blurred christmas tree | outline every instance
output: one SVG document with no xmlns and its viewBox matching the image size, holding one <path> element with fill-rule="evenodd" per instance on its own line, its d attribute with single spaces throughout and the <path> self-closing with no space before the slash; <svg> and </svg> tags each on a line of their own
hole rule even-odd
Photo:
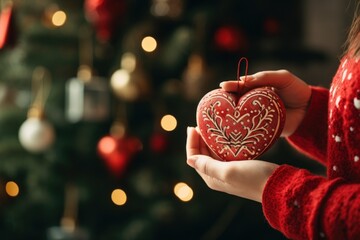
<svg viewBox="0 0 360 240">
<path fill-rule="evenodd" d="M 195 111 L 197 103 L 204 93 L 218 86 L 218 82 L 236 77 L 237 60 L 244 55 L 252 59 L 270 57 L 287 58 L 300 53 L 292 48 L 301 46 L 300 1 L 216 1 L 154 0 L 150 1 L 104 0 L 66 1 L 53 0 L 1 0 L 0 33 L 0 239 L 251 239 L 280 239 L 281 235 L 267 225 L 258 204 L 209 190 L 194 171 L 186 166 L 185 159 L 186 126 L 195 126 Z"/>
</svg>

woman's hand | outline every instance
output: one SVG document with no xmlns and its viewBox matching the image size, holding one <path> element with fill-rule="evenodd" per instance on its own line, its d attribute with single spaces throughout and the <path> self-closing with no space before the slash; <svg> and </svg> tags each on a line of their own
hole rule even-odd
<svg viewBox="0 0 360 240">
<path fill-rule="evenodd" d="M 197 128 L 189 127 L 186 146 L 187 156 L 187 163 L 196 170 L 206 183 L 211 189 L 223 192 L 256 201 L 261 202 L 264 187 L 268 179 L 278 166 L 278 165 L 262 161 L 254 160 L 223 162 L 215 159 L 215 155 L 209 150 L 201 137 Z"/>
<path fill-rule="evenodd" d="M 241 77 L 241 81 L 229 81 L 223 82 L 219 85 L 226 91 L 231 92 L 239 91 L 244 92 L 257 87 L 265 87 L 263 86 L 273 87 L 275 91 L 283 101 L 286 108 L 286 120 L 282 136 L 288 136 L 295 132 L 295 131 L 300 124 L 306 113 L 307 107 L 311 97 L 311 91 L 310 86 L 300 79 L 286 70 L 280 70 L 276 71 L 263 71 L 245 77 Z"/>
</svg>

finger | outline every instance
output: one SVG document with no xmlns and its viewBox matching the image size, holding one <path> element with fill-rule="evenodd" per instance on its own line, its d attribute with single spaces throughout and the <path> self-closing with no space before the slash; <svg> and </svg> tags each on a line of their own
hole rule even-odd
<svg viewBox="0 0 360 240">
<path fill-rule="evenodd" d="M 258 72 L 252 75 L 242 76 L 239 81 L 227 81 L 220 83 L 220 87 L 221 87 L 226 91 L 230 92 L 234 92 L 238 91 L 245 92 L 253 88 L 266 86 L 270 87 L 274 87 L 275 89 L 280 90 L 285 88 L 291 85 L 295 82 L 303 82 L 287 70 L 277 70 L 275 71 L 264 71 Z"/>
<path fill-rule="evenodd" d="M 197 172 L 204 181 L 209 188 L 213 190 L 225 192 L 228 192 L 226 188 L 227 188 L 228 184 L 229 183 L 224 182 L 223 180 L 212 177 L 204 174 L 198 171 Z"/>
<path fill-rule="evenodd" d="M 262 71 L 254 74 L 245 81 L 245 86 L 252 88 L 254 87 L 265 86 L 270 86 L 280 90 L 287 87 L 293 83 L 298 80 L 299 82 L 302 81 L 292 74 L 286 70 L 278 70 L 276 71 Z"/>
<path fill-rule="evenodd" d="M 187 158 L 188 158 L 193 155 L 202 154 L 208 154 L 208 151 L 205 144 L 201 138 L 199 131 L 193 127 L 188 127 L 187 131 L 186 148 L 186 154 Z"/>
<path fill-rule="evenodd" d="M 245 91 L 244 87 L 245 89 L 244 81 L 242 80 L 232 80 L 228 81 L 224 81 L 220 83 L 220 86 L 224 91 L 229 92 L 243 92 Z"/>
<path fill-rule="evenodd" d="M 276 71 L 263 71 L 256 73 L 252 75 L 244 76 L 241 77 L 241 81 L 231 80 L 233 81 L 227 81 L 220 83 L 220 87 L 222 87 L 225 91 L 232 92 L 238 91 L 239 88 L 248 90 L 252 88 L 258 87 L 269 86 L 273 87 L 277 89 L 282 89 L 293 83 L 297 78 L 289 72 L 285 70 L 278 70 Z"/>
<path fill-rule="evenodd" d="M 188 127 L 187 130 L 186 150 L 187 158 L 188 158 L 193 155 L 199 154 L 199 137 L 194 127 Z"/>
<path fill-rule="evenodd" d="M 212 178 L 219 179 L 223 179 L 223 175 L 224 169 L 226 163 L 211 158 L 211 157 L 203 155 L 194 155 L 187 159 L 187 163 L 192 167 L 197 170 L 197 172 L 203 176 L 208 176 Z"/>
<path fill-rule="evenodd" d="M 200 152 L 198 153 L 205 155 L 210 155 L 211 152 L 210 151 L 208 147 L 205 142 L 205 140 L 204 142 L 201 138 L 200 130 L 197 126 L 195 129 L 199 136 L 199 148 Z"/>
</svg>

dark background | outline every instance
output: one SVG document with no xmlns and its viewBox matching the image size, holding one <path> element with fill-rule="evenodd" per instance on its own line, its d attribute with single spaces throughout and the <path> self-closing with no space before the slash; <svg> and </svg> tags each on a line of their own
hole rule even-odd
<svg viewBox="0 0 360 240">
<path fill-rule="evenodd" d="M 196 126 L 195 115 L 197 103 L 206 92 L 217 87 L 222 80 L 236 79 L 238 59 L 248 57 L 250 74 L 262 70 L 288 69 L 310 84 L 328 87 L 342 53 L 342 47 L 354 9 L 354 1 L 332 0 L 303 1 L 227 0 L 223 1 L 207 0 L 188 1 L 184 0 L 90 0 L 84 1 L 58 0 L 14 0 L 11 19 L 4 44 L 0 50 L 0 239 L 239 239 L 285 239 L 282 234 L 271 228 L 263 215 L 261 204 L 210 190 L 195 172 L 185 164 L 186 126 Z M 41 65 L 51 74 L 50 96 L 45 100 L 45 119 L 55 128 L 56 136 L 52 145 L 37 153 L 27 151 L 18 140 L 19 127 L 28 119 L 27 114 L 34 96 L 32 71 Z M 81 64 L 87 64 L 93 69 L 93 78 L 100 77 L 99 83 L 86 83 L 80 95 L 72 95 L 78 103 L 87 98 L 88 119 L 79 108 L 81 119 L 71 122 L 66 115 L 69 90 L 65 87 L 72 80 L 82 83 L 77 74 Z M 318 174 L 324 174 L 324 168 L 292 150 L 284 139 L 280 139 L 261 159 L 281 164 L 288 163 L 300 167 L 305 167 Z M 137 70 L 130 74 L 130 81 L 121 87 L 109 85 L 114 72 L 119 69 L 122 55 L 130 52 L 137 58 Z M 183 202 L 174 195 L 173 188 L 177 182 L 186 182 L 195 194 L 189 202 Z M 98 144 L 106 135 L 119 143 L 118 148 L 107 154 L 98 150 Z M 127 193 L 127 204 L 118 207 L 110 200 L 111 192 L 119 187 Z M 167 113 L 177 118 L 177 128 L 168 132 L 161 128 L 160 119 Z M 140 46 L 141 39 L 150 35 L 156 39 L 158 48 L 153 52 L 144 52 Z M 65 24 L 58 27 L 52 26 L 51 17 L 55 10 L 63 10 L 67 16 Z M 19 194 L 12 198 L 4 187 L 11 180 L 19 186 Z M 67 231 L 64 219 L 74 220 L 77 228 Z M 98 106 L 109 111 L 105 117 L 100 116 L 91 106 Z M 113 130 L 118 123 L 127 131 L 124 136 Z M 106 165 L 111 161 L 120 162 L 120 166 Z M 42 136 L 34 136 L 32 141 L 40 141 Z M 3 0 L 1 8 L 5 10 L 7 1 Z M 132 91 L 130 97 L 123 94 Z M 66 205 L 65 196 L 70 198 Z"/>
</svg>

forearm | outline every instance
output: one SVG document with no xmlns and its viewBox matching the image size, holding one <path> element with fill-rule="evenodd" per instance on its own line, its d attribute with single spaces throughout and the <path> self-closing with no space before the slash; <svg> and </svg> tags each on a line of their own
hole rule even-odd
<svg viewBox="0 0 360 240">
<path fill-rule="evenodd" d="M 327 144 L 328 118 L 328 107 L 327 109 L 329 93 L 327 89 L 319 87 L 312 87 L 312 97 L 305 116 L 295 133 L 288 137 L 287 138 L 288 142 L 299 151 L 311 158 L 315 159 L 322 163 L 325 163 L 326 159 Z"/>
</svg>

